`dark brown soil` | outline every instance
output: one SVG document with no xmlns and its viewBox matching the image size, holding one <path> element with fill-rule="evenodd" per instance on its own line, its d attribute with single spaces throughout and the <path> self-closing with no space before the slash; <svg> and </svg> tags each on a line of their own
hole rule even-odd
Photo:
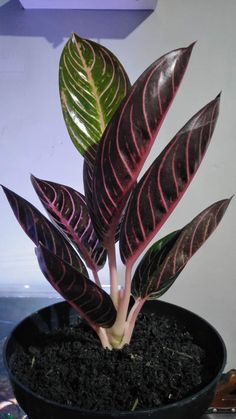
<svg viewBox="0 0 236 419">
<path fill-rule="evenodd" d="M 104 350 L 97 338 L 86 324 L 80 320 L 77 327 L 59 330 L 52 336 L 41 335 L 39 347 L 29 347 L 27 353 L 22 351 L 12 357 L 11 364 L 14 373 L 20 381 L 39 394 L 44 397 L 66 405 L 76 405 L 88 410 L 130 410 L 154 407 L 176 401 L 194 392 L 200 385 L 203 379 L 201 375 L 204 362 L 204 354 L 201 348 L 195 345 L 192 338 L 186 330 L 173 319 L 147 314 L 141 314 L 138 320 L 131 344 L 120 350 Z"/>
</svg>

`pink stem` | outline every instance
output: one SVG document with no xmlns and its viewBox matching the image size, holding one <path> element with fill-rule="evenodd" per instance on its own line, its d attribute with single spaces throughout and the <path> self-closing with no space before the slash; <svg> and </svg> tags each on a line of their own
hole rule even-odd
<svg viewBox="0 0 236 419">
<path fill-rule="evenodd" d="M 126 344 L 129 344 L 133 333 L 134 328 L 137 318 L 138 314 L 139 314 L 142 307 L 146 300 L 147 299 L 144 299 L 138 298 L 132 308 L 130 312 L 125 326 L 125 330 L 124 337 L 122 342 L 122 346 Z"/>
<path fill-rule="evenodd" d="M 112 328 L 112 335 L 116 338 L 120 338 L 121 341 L 124 334 L 125 324 L 127 316 L 130 299 L 131 289 L 131 273 L 132 267 L 127 265 L 126 269 L 125 278 L 125 286 L 123 296 L 121 293 L 121 299 L 119 303 L 119 307 L 118 308 L 116 321 Z"/>
<path fill-rule="evenodd" d="M 97 270 L 94 270 L 92 271 L 93 275 L 96 285 L 100 287 L 101 288 L 102 288 L 100 280 L 98 274 Z"/>
<path fill-rule="evenodd" d="M 97 331 L 97 333 L 99 337 L 101 342 L 104 349 L 107 348 L 111 350 L 112 348 L 111 344 L 110 343 L 106 332 L 104 328 L 100 327 L 99 327 Z"/>
<path fill-rule="evenodd" d="M 116 261 L 115 245 L 115 241 L 113 240 L 112 239 L 107 247 L 110 276 L 110 294 L 115 307 L 117 308 L 118 306 L 118 279 Z"/>
</svg>

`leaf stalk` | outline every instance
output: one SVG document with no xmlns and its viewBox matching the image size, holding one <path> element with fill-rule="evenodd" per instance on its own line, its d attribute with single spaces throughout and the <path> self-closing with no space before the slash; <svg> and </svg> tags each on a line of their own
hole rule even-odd
<svg viewBox="0 0 236 419">
<path fill-rule="evenodd" d="M 114 236 L 107 246 L 108 260 L 110 276 L 110 295 L 114 305 L 117 309 L 119 301 L 118 284 L 118 278 L 117 269 L 116 258 L 115 243 Z"/>
<path fill-rule="evenodd" d="M 120 294 L 120 299 L 118 308 L 117 313 L 117 317 L 115 322 L 111 329 L 111 336 L 118 342 L 120 342 L 119 347 L 121 345 L 125 331 L 125 324 L 127 317 L 128 310 L 130 301 L 131 287 L 131 276 L 132 266 L 128 265 L 127 264 L 125 275 L 125 285 L 124 292 Z"/>
</svg>

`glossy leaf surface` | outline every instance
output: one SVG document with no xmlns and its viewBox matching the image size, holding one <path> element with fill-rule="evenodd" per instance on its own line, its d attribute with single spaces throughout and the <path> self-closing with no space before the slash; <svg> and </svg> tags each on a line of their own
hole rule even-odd
<svg viewBox="0 0 236 419">
<path fill-rule="evenodd" d="M 86 159 L 84 159 L 83 168 L 83 179 L 84 189 L 86 200 L 87 206 L 93 223 L 95 224 L 95 219 L 94 208 L 93 201 L 94 203 L 93 196 L 93 188 L 92 190 L 93 184 L 93 168 L 92 164 L 88 163 Z"/>
<path fill-rule="evenodd" d="M 120 233 L 120 249 L 122 261 L 132 265 L 172 212 L 182 197 L 187 188 L 191 182 L 204 156 L 214 130 L 219 110 L 219 96 L 209 103 L 190 119 L 186 125 L 180 130 L 156 159 L 142 178 L 133 192 Z"/>
<path fill-rule="evenodd" d="M 89 323 L 104 327 L 111 327 L 115 321 L 116 317 L 116 311 L 109 295 L 89 279 L 70 265 L 49 251 L 43 246 L 40 245 L 36 250 L 36 252 L 41 270 L 46 278 L 50 283 Z"/>
<path fill-rule="evenodd" d="M 33 205 L 23 198 L 7 188 L 3 187 L 5 193 L 11 207 L 18 221 L 25 232 L 37 247 L 41 243 L 49 250 L 63 259 L 86 276 L 88 276 L 88 274 L 85 266 L 81 259 L 74 249 L 53 224 L 36 209 Z"/>
<path fill-rule="evenodd" d="M 62 53 L 60 61 L 59 81 L 61 102 L 64 117 L 69 134 L 73 142 L 82 155 L 93 162 L 96 154 L 93 145 L 99 142 L 103 132 L 118 106 L 125 96 L 130 86 L 130 83 L 124 69 L 118 59 L 106 48 L 92 41 L 80 38 L 74 33 L 65 46 Z"/>
<path fill-rule="evenodd" d="M 96 227 L 96 217 L 95 215 L 93 201 L 94 203 L 92 186 L 93 182 L 93 169 L 89 163 L 85 160 L 84 159 L 83 172 L 84 186 L 86 199 L 86 203 L 93 223 Z M 120 227 L 124 217 L 127 205 L 123 208 L 117 227 L 116 228 L 115 237 L 115 241 L 116 243 L 119 239 L 120 231 Z M 134 187 L 137 184 L 135 183 Z"/>
<path fill-rule="evenodd" d="M 213 204 L 198 215 L 189 223 L 184 228 L 165 237 L 153 245 L 147 252 L 136 269 L 132 282 L 132 295 L 136 298 L 140 297 L 150 299 L 156 299 L 163 295 L 176 279 L 189 260 L 195 253 L 205 242 L 213 232 L 221 220 L 229 204 L 230 199 L 226 199 Z"/>
<path fill-rule="evenodd" d="M 100 269 L 104 266 L 106 259 L 106 251 L 99 241 L 93 227 L 84 196 L 70 187 L 53 182 L 41 180 L 33 176 L 31 178 L 35 190 L 53 222 L 67 235 L 76 247 L 85 261 L 88 267 L 96 271 Z"/>
<path fill-rule="evenodd" d="M 181 231 L 182 230 L 177 231 L 169 234 L 156 242 L 150 247 L 141 260 L 136 269 L 132 279 L 132 287 L 131 291 L 132 295 L 136 298 L 146 298 L 149 293 L 149 287 L 152 283 L 156 281 L 159 273 L 160 267 L 162 263 L 168 255 L 169 250 L 170 251 L 178 237 Z M 155 292 L 155 297 L 158 292 L 161 295 L 162 290 L 168 286 L 168 283 L 161 283 L 159 287 Z"/>
<path fill-rule="evenodd" d="M 153 143 L 163 120 L 174 98 L 187 66 L 192 50 L 192 46 L 172 51 L 155 61 L 139 78 L 133 86 L 122 103 L 106 129 L 98 149 L 96 162 L 94 168 L 93 184 L 94 210 L 96 218 L 96 230 L 104 244 L 114 234 L 122 209 L 125 205 Z"/>
</svg>

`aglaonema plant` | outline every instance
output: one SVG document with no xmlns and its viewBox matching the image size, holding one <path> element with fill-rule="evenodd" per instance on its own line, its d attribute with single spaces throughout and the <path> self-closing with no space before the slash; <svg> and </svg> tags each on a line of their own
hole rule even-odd
<svg viewBox="0 0 236 419">
<path fill-rule="evenodd" d="M 202 161 L 212 136 L 218 115 L 220 99 L 219 95 L 196 113 L 172 139 L 139 180 L 139 175 L 163 121 L 180 85 L 188 64 L 193 45 L 169 52 L 150 65 L 132 86 L 124 69 L 117 58 L 106 48 L 94 42 L 80 38 L 74 33 L 65 46 L 61 56 L 59 76 L 61 105 L 68 132 L 73 142 L 84 158 L 84 195 L 68 186 L 32 177 L 33 186 L 49 216 L 50 220 L 43 215 L 31 204 L 15 193 L 3 186 L 5 193 L 17 219 L 26 233 L 36 245 L 36 253 L 41 270 L 51 284 L 89 324 L 99 337 L 103 346 L 110 349 L 121 348 L 130 342 L 137 317 L 145 301 L 159 299 L 174 282 L 192 256 L 203 244 L 219 224 L 231 200 L 224 199 L 213 204 L 199 214 L 184 227 L 158 240 L 146 252 L 134 271 L 134 264 L 171 214 L 191 182 Z M 110 296 L 102 288 L 98 273 L 105 263 L 108 258 L 110 277 Z M 124 266 L 124 282 L 118 278 L 115 241 L 119 241 L 120 256 Z M 135 300 L 130 309 L 131 294 Z M 94 279 L 89 278 L 88 267 Z"/>
</svg>

